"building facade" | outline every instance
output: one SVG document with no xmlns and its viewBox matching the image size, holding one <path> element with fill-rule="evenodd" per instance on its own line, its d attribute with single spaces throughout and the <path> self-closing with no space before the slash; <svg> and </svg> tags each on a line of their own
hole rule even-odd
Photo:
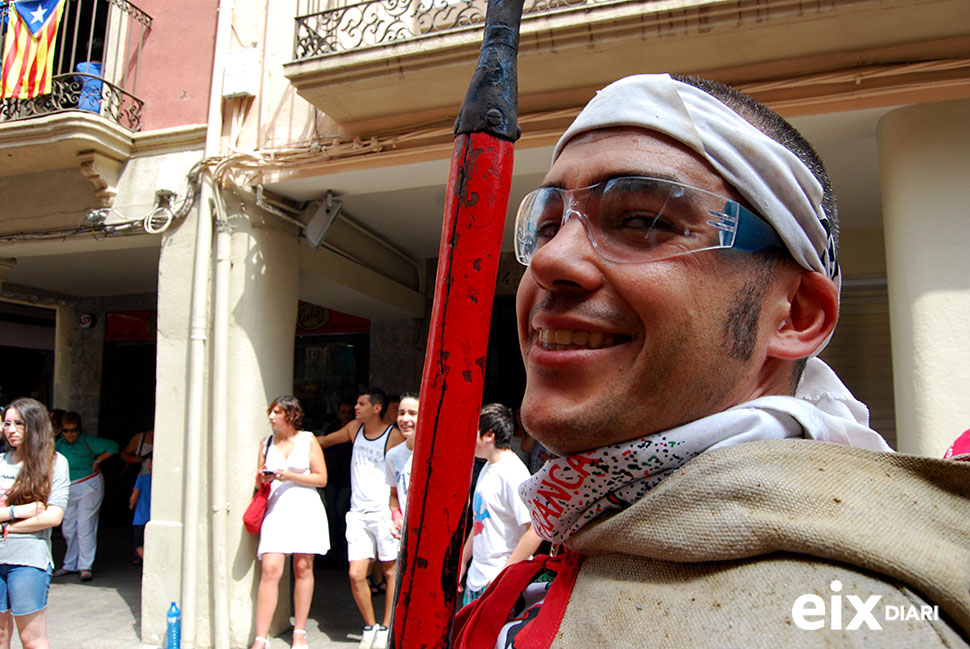
<svg viewBox="0 0 970 649">
<path fill-rule="evenodd" d="M 5 100 L 0 120 L 0 323 L 11 348 L 37 350 L 46 373 L 35 381 L 57 407 L 81 410 L 91 429 L 114 435 L 116 415 L 126 359 L 136 354 L 108 335 L 110 313 L 153 311 L 154 358 L 138 366 L 151 379 L 156 437 L 154 491 L 143 584 L 142 635 L 146 644 L 160 641 L 168 602 L 181 602 L 185 647 L 241 647 L 252 637 L 256 579 L 255 540 L 239 520 L 252 494 L 257 444 L 269 431 L 265 410 L 272 397 L 293 391 L 329 415 L 337 374 L 321 359 L 353 347 L 357 370 L 340 379 L 341 391 L 368 382 L 393 392 L 418 388 L 427 333 L 455 116 L 477 58 L 485 7 L 481 0 L 264 3 L 250 0 L 140 0 L 66 0 L 76 61 L 61 72 L 60 87 L 81 86 L 59 104 Z M 970 409 L 962 395 L 970 380 L 970 341 L 960 328 L 970 310 L 970 263 L 967 258 L 970 151 L 970 5 L 963 0 L 568 0 L 526 0 L 519 60 L 520 125 L 510 205 L 541 182 L 559 134 L 598 88 L 623 75 L 645 72 L 693 73 L 730 83 L 776 108 L 803 132 L 826 160 L 840 200 L 843 294 L 841 326 L 824 356 L 872 411 L 873 424 L 901 451 L 940 457 L 951 439 L 970 426 Z M 486 398 L 515 406 L 522 386 L 511 301 L 521 270 L 511 257 L 511 218 L 507 219 L 486 377 Z M 306 322 L 353 315 L 355 325 L 319 333 Z M 85 81 L 100 82 L 100 106 L 84 104 Z M 105 35 L 100 44 L 84 45 L 84 30 L 72 25 L 91 25 Z M 94 75 L 76 67 L 98 59 L 103 67 Z"/>
</svg>

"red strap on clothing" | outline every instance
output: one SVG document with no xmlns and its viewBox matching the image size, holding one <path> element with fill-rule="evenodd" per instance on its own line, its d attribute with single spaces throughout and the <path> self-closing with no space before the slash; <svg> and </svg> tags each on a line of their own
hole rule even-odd
<svg viewBox="0 0 970 649">
<path fill-rule="evenodd" d="M 515 649 L 548 649 L 560 625 L 582 561 L 582 555 L 567 549 L 556 557 L 544 555 L 508 567 L 497 577 L 478 600 L 460 610 L 455 619 L 454 649 L 494 649 L 501 629 L 509 620 L 510 613 L 520 595 L 540 571 L 548 568 L 556 571 L 557 575 L 551 585 L 537 617 L 518 634 L 515 640 Z"/>
</svg>

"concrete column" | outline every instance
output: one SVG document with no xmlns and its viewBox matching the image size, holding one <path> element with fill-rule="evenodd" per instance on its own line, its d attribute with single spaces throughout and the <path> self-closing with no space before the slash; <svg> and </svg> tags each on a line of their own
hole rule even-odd
<svg viewBox="0 0 970 649">
<path fill-rule="evenodd" d="M 877 131 L 880 164 L 890 310 L 898 447 L 901 452 L 941 457 L 951 440 L 970 426 L 970 338 L 967 334 L 967 321 L 970 310 L 970 255 L 967 250 L 970 234 L 970 99 L 910 106 L 890 112 L 881 119 Z"/>
<path fill-rule="evenodd" d="M 294 341 L 298 303 L 299 251 L 296 229 L 269 215 L 264 221 L 258 215 L 259 210 L 251 205 L 228 205 L 229 219 L 233 228 L 228 360 L 229 367 L 228 458 L 228 483 L 229 517 L 227 546 L 229 561 L 229 613 L 231 646 L 248 646 L 254 635 L 256 592 L 260 569 L 256 556 L 258 538 L 245 531 L 241 518 L 253 492 L 260 440 L 271 433 L 266 410 L 275 396 L 293 393 Z M 289 624 L 290 579 L 282 579 L 272 632 L 283 631 Z M 238 216 L 244 210 L 250 215 L 245 218 Z"/>
<path fill-rule="evenodd" d="M 55 330 L 54 365 L 53 390 L 53 407 L 67 409 L 70 402 L 70 384 L 72 351 L 71 342 L 71 333 L 76 321 L 76 313 L 73 307 L 59 305 L 56 309 Z"/>
<path fill-rule="evenodd" d="M 231 646 L 248 646 L 253 637 L 259 564 L 255 557 L 258 538 L 245 532 L 241 518 L 253 492 L 259 441 L 271 432 L 265 410 L 273 397 L 292 392 L 294 331 L 296 322 L 299 261 L 297 236 L 270 217 L 264 221 L 254 206 L 235 203 L 227 206 L 232 232 L 229 308 L 228 452 L 224 458 L 210 458 L 211 430 L 207 427 L 201 462 L 201 517 L 198 534 L 197 607 L 197 648 L 206 649 L 212 634 L 212 568 L 210 510 L 212 463 L 221 461 L 227 472 L 229 509 L 226 545 Z M 197 215 L 195 210 L 179 228 L 165 234 L 159 266 L 156 441 L 153 483 L 166 486 L 153 491 L 152 518 L 146 529 L 146 558 L 142 595 L 142 641 L 148 644 L 161 645 L 165 626 L 165 610 L 170 602 L 179 600 L 183 512 L 181 507 L 186 468 L 182 465 L 187 395 L 185 394 L 190 330 L 191 285 Z M 290 584 L 284 579 L 272 632 L 282 631 L 288 625 Z M 208 422 L 216 405 L 211 402 L 211 367 L 204 386 Z M 206 334 L 211 355 L 212 326 Z"/>
<path fill-rule="evenodd" d="M 184 450 L 191 309 L 191 293 L 195 247 L 195 233 L 200 211 L 195 207 L 184 221 L 163 234 L 158 269 L 155 438 L 153 452 L 153 484 L 158 486 L 153 490 L 151 509 L 152 518 L 146 527 L 146 549 L 142 583 L 141 635 L 144 644 L 162 646 L 166 624 L 165 613 L 171 601 L 180 602 L 183 517 Z M 203 490 L 208 489 L 203 479 Z"/>
</svg>

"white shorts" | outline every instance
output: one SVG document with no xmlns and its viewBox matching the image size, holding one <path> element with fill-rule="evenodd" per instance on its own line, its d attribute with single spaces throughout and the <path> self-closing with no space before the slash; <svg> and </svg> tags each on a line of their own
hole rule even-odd
<svg viewBox="0 0 970 649">
<path fill-rule="evenodd" d="M 346 513 L 346 537 L 348 548 L 348 561 L 377 558 L 381 561 L 394 561 L 397 557 L 400 545 L 399 541 L 392 536 L 391 531 L 392 523 L 389 512 L 362 513 L 351 510 Z"/>
</svg>

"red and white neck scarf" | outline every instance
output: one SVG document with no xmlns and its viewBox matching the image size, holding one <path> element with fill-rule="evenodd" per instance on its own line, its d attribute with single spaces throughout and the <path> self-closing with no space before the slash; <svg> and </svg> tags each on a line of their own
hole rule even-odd
<svg viewBox="0 0 970 649">
<path fill-rule="evenodd" d="M 582 527 L 608 513 L 625 509 L 671 473 L 702 452 L 743 442 L 798 437 L 839 443 L 879 451 L 892 451 L 880 435 L 868 427 L 868 412 L 864 405 L 855 400 L 831 369 L 818 359 L 810 359 L 795 397 L 775 396 L 763 397 L 669 430 L 547 462 L 541 470 L 520 486 L 520 493 L 531 513 L 533 528 L 539 536 L 554 543 L 563 544 Z"/>
</svg>

